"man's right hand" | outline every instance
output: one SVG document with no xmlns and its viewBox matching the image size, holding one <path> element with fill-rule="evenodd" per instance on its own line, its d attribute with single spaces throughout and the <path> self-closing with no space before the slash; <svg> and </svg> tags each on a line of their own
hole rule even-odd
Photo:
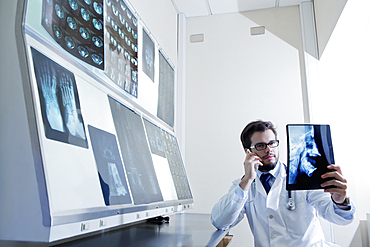
<svg viewBox="0 0 370 247">
<path fill-rule="evenodd" d="M 246 157 L 244 163 L 244 168 L 245 174 L 239 185 L 242 190 L 247 191 L 249 190 L 251 184 L 257 175 L 256 171 L 258 167 L 263 165 L 261 161 L 263 160 L 257 155 L 258 154 L 253 153 L 248 149 L 246 149 Z"/>
</svg>

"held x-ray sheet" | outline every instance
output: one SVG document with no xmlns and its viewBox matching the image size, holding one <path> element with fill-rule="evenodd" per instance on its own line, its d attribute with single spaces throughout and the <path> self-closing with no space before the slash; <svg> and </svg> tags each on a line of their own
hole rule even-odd
<svg viewBox="0 0 370 247">
<path fill-rule="evenodd" d="M 327 166 L 334 163 L 334 157 L 331 137 L 330 126 L 326 125 L 298 124 L 288 124 L 286 127 L 287 131 L 288 147 L 288 153 L 287 184 L 286 183 L 287 190 L 324 189 L 320 186 L 325 180 L 320 176 L 328 171 Z"/>
</svg>

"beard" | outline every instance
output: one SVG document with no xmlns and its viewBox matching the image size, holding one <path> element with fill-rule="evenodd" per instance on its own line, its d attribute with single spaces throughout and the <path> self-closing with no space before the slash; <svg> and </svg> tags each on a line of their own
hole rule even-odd
<svg viewBox="0 0 370 247">
<path fill-rule="evenodd" d="M 268 162 L 266 162 L 262 161 L 263 166 L 259 166 L 258 169 L 259 170 L 263 172 L 267 172 L 275 168 L 278 161 L 278 155 L 276 154 L 269 154 L 267 155 L 263 157 L 262 158 L 261 156 L 262 160 L 265 160 L 263 159 L 271 155 L 273 155 L 275 158 L 276 159 Z"/>
</svg>

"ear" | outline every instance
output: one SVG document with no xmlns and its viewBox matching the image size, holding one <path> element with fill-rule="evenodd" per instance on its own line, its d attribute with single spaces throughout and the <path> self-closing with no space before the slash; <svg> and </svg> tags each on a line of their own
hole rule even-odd
<svg viewBox="0 0 370 247">
<path fill-rule="evenodd" d="M 246 148 L 244 149 L 246 154 L 251 153 L 250 149 L 248 148 Z"/>
</svg>

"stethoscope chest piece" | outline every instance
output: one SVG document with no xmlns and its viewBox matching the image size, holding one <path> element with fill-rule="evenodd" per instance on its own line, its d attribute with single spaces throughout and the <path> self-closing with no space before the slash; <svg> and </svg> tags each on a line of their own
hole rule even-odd
<svg viewBox="0 0 370 247">
<path fill-rule="evenodd" d="M 294 211 L 295 209 L 295 203 L 291 195 L 291 193 L 292 192 L 288 191 L 288 203 L 286 205 L 287 209 L 291 211 Z"/>
</svg>

